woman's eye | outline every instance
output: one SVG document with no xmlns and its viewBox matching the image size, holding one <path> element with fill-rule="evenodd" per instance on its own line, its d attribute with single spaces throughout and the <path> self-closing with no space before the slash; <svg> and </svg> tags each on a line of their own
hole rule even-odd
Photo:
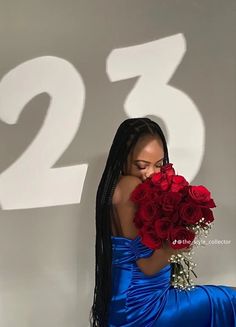
<svg viewBox="0 0 236 327">
<path fill-rule="evenodd" d="M 141 170 L 146 169 L 146 167 L 142 167 L 138 166 L 136 167 Z M 161 168 L 163 165 L 164 164 L 160 164 L 156 166 L 157 168 Z"/>
</svg>

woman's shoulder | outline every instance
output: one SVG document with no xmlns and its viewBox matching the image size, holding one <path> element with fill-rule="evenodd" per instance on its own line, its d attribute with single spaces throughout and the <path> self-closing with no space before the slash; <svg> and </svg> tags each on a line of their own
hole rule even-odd
<svg viewBox="0 0 236 327">
<path fill-rule="evenodd" d="M 136 176 L 130 175 L 121 175 L 118 181 L 114 191 L 113 198 L 113 204 L 117 204 L 124 201 L 128 201 L 126 200 L 128 199 L 130 194 L 133 190 L 138 184 L 142 183 L 142 180 Z"/>
<path fill-rule="evenodd" d="M 142 181 L 139 177 L 131 175 L 121 175 L 116 186 L 118 187 L 116 188 L 121 188 L 124 192 L 125 190 L 129 191 L 132 191 L 138 184 L 142 183 Z"/>
</svg>

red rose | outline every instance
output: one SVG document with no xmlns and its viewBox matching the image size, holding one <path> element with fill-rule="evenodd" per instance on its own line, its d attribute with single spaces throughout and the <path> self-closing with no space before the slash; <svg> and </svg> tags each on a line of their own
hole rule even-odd
<svg viewBox="0 0 236 327">
<path fill-rule="evenodd" d="M 154 232 L 149 230 L 149 229 L 145 227 L 141 229 L 140 228 L 139 235 L 141 235 L 141 242 L 146 246 L 154 250 L 157 249 L 161 248 L 162 244 L 162 240 L 155 235 Z"/>
<path fill-rule="evenodd" d="M 156 173 L 155 173 L 151 175 L 151 180 L 154 185 L 158 184 L 162 178 L 162 173 L 160 172 Z"/>
<path fill-rule="evenodd" d="M 211 195 L 207 188 L 202 185 L 196 186 L 191 186 L 190 184 L 189 191 L 188 189 L 190 197 L 196 202 L 199 203 L 209 202 L 211 198 L 210 195 Z"/>
<path fill-rule="evenodd" d="M 153 201 L 149 201 L 147 202 L 141 206 L 139 211 L 140 215 L 145 223 L 145 221 L 149 222 L 153 220 L 153 218 L 155 218 L 157 214 L 157 209 L 156 205 Z"/>
<path fill-rule="evenodd" d="M 157 236 L 162 239 L 167 239 L 168 235 L 168 232 L 170 227 L 172 223 L 170 219 L 166 218 L 156 219 L 154 226 Z"/>
<path fill-rule="evenodd" d="M 148 198 L 148 194 L 149 196 L 150 189 L 148 185 L 144 183 L 139 183 L 136 188 L 131 192 L 129 199 L 135 203 L 140 203 L 145 202 Z"/>
<path fill-rule="evenodd" d="M 179 211 L 180 218 L 186 223 L 189 224 L 196 224 L 202 217 L 202 212 L 201 207 L 196 205 L 197 204 L 189 203 L 181 203 L 178 211 Z"/>
<path fill-rule="evenodd" d="M 176 211 L 172 214 L 171 219 L 172 223 L 175 224 L 179 224 L 180 220 L 180 219 L 179 215 L 178 210 L 174 210 Z"/>
<path fill-rule="evenodd" d="M 204 222 L 206 222 L 210 223 L 214 221 L 214 217 L 211 209 L 202 207 L 202 215 L 205 219 Z"/>
<path fill-rule="evenodd" d="M 216 205 L 213 199 L 211 198 L 209 201 L 209 202 L 204 203 L 204 207 L 205 206 L 209 208 L 213 208 L 217 206 Z"/>
<path fill-rule="evenodd" d="M 184 187 L 189 185 L 189 184 L 183 176 L 179 175 L 175 175 L 173 176 L 172 177 L 172 184 L 170 190 L 173 192 L 178 192 L 183 189 L 184 189 Z"/>
<path fill-rule="evenodd" d="M 184 186 L 183 189 L 182 188 L 179 192 L 182 194 L 183 198 L 189 198 L 189 191 L 188 191 L 190 186 Z"/>
<path fill-rule="evenodd" d="M 169 231 L 169 236 L 170 246 L 174 249 L 176 249 L 189 248 L 195 237 L 195 233 L 193 231 L 189 230 L 184 227 L 180 226 L 176 226 L 178 227 L 171 227 Z"/>
<path fill-rule="evenodd" d="M 160 182 L 160 189 L 164 191 L 167 191 L 168 190 L 170 186 L 170 182 L 167 178 L 163 178 Z"/>
<path fill-rule="evenodd" d="M 161 199 L 161 206 L 163 211 L 166 212 L 173 212 L 177 206 L 180 202 L 182 198 L 181 194 L 174 192 L 166 192 L 168 193 L 164 193 Z"/>
<path fill-rule="evenodd" d="M 154 188 L 149 192 L 148 197 L 148 198 L 150 201 L 159 202 L 163 193 L 159 188 Z"/>
<path fill-rule="evenodd" d="M 135 225 L 138 229 L 142 228 L 142 227 L 144 223 L 141 215 L 140 214 L 140 210 L 138 210 L 137 212 L 136 210 L 133 221 Z"/>
<path fill-rule="evenodd" d="M 169 176 L 175 175 L 175 171 L 173 167 L 172 168 L 173 164 L 172 163 L 168 163 L 168 164 L 162 166 L 160 171 L 167 174 Z"/>
<path fill-rule="evenodd" d="M 146 179 L 147 183 L 152 182 L 150 183 L 157 187 L 155 188 L 162 190 L 160 191 L 165 191 L 169 189 L 171 184 L 171 176 L 168 177 L 168 175 L 164 173 L 159 172 L 151 175 L 150 179 Z"/>
</svg>

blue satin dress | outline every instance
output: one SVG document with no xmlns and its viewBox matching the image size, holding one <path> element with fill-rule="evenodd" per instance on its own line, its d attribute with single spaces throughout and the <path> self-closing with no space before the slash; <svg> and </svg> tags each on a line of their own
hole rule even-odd
<svg viewBox="0 0 236 327">
<path fill-rule="evenodd" d="M 109 318 L 108 327 L 173 327 L 236 327 L 236 291 L 231 287 L 223 285 L 195 285 L 195 288 L 190 290 L 179 290 L 170 285 L 171 273 L 171 265 L 169 264 L 155 274 L 151 276 L 146 275 L 141 271 L 136 263 L 137 259 L 150 256 L 154 251 L 141 243 L 141 238 L 139 235 L 134 240 L 122 237 L 111 236 L 112 242 L 112 296 L 109 306 Z"/>
</svg>

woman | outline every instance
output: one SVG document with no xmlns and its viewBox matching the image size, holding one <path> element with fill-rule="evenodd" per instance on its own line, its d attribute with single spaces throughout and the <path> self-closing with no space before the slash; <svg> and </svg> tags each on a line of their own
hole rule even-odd
<svg viewBox="0 0 236 327">
<path fill-rule="evenodd" d="M 161 166 L 169 163 L 167 144 L 163 133 L 158 124 L 147 118 L 130 118 L 121 123 L 114 138 L 102 177 L 98 187 L 96 201 L 96 274 L 93 304 L 91 309 L 90 322 L 91 326 L 106 327 L 126 326 L 145 327 L 179 326 L 204 327 L 236 327 L 236 290 L 229 286 L 217 285 L 198 285 L 191 291 L 179 291 L 170 285 L 171 267 L 169 260 L 171 254 L 179 252 L 170 248 L 166 243 L 162 249 L 153 250 L 143 245 L 137 229 L 133 223 L 133 219 L 136 207 L 129 199 L 129 195 L 136 186 L 152 174 L 160 171 Z"/>
</svg>

